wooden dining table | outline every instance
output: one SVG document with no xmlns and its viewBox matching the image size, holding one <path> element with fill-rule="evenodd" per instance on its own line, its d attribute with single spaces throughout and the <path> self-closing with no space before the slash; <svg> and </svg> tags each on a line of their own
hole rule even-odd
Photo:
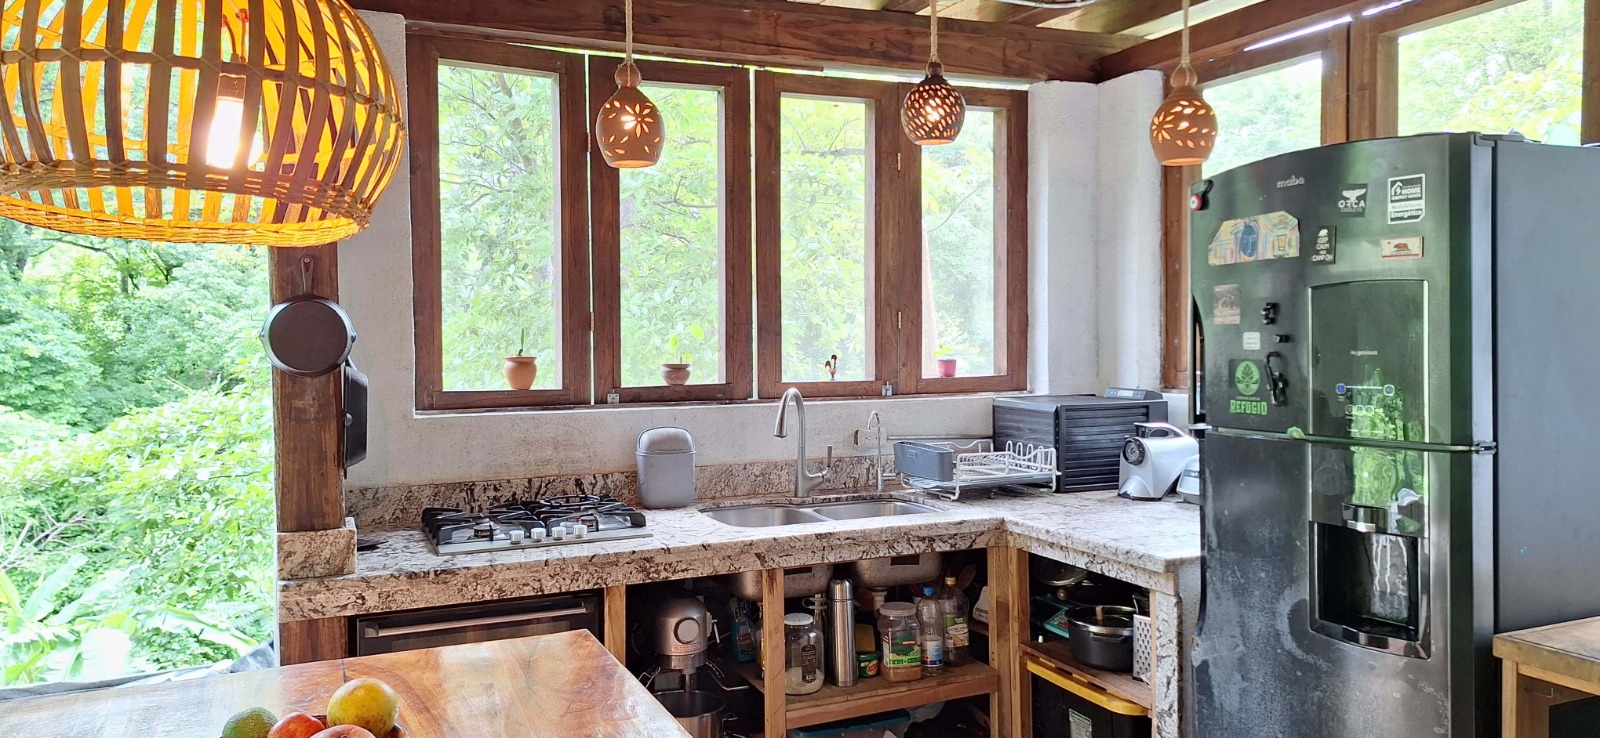
<svg viewBox="0 0 1600 738">
<path fill-rule="evenodd" d="M 399 696 L 401 725 L 415 738 L 674 738 L 688 735 L 652 695 L 587 631 L 569 632 L 328 661 L 154 685 L 117 688 L 0 702 L 0 736 L 83 738 L 217 738 L 229 716 L 251 707 L 265 707 L 280 716 L 296 710 L 323 715 L 330 695 L 350 678 L 373 677 L 388 683 Z"/>
<path fill-rule="evenodd" d="M 1552 708 L 1570 702 L 1600 695 L 1600 618 L 1591 618 L 1496 635 L 1493 640 L 1493 654 L 1502 660 L 1502 738 L 1549 738 Z"/>
</svg>

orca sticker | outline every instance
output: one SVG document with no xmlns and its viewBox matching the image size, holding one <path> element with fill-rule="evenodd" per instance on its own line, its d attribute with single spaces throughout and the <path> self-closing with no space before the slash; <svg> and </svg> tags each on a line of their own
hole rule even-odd
<svg viewBox="0 0 1600 738">
<path fill-rule="evenodd" d="M 1340 197 L 1338 203 L 1339 212 L 1344 215 L 1363 217 L 1366 211 L 1369 186 L 1365 184 L 1347 184 L 1340 188 Z"/>
</svg>

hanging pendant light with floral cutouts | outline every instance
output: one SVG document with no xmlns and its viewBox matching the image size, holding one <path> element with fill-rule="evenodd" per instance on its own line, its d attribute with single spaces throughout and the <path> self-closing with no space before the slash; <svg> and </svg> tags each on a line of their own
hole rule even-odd
<svg viewBox="0 0 1600 738">
<path fill-rule="evenodd" d="M 902 126 L 907 136 L 916 144 L 926 146 L 952 143 L 959 135 L 964 122 L 965 104 L 963 96 L 943 77 L 938 45 L 938 0 L 930 3 L 930 55 L 924 79 L 912 88 L 905 97 L 902 109 Z"/>
<path fill-rule="evenodd" d="M 175 242 L 206 242 L 278 246 L 309 246 L 334 242 L 362 230 L 398 165 L 404 140 L 402 106 L 393 76 L 370 30 L 346 0 L 4 0 L 0 15 L 0 68 L 4 113 L 0 113 L 0 216 L 69 233 Z"/>
<path fill-rule="evenodd" d="M 618 90 L 601 105 L 594 126 L 594 136 L 603 158 L 607 164 L 615 168 L 640 168 L 652 166 L 659 161 L 664 143 L 664 127 L 660 110 L 638 87 L 643 78 L 633 60 L 633 23 L 632 0 L 625 0 L 625 62 L 617 68 L 614 77 Z"/>
<path fill-rule="evenodd" d="M 1189 30 L 1189 1 L 1183 0 L 1182 7 L 1181 54 L 1179 64 L 1171 76 L 1171 90 L 1152 119 L 1150 137 L 1156 155 L 1161 164 L 1168 166 L 1188 166 L 1201 164 L 1209 158 L 1213 151 L 1218 129 L 1216 113 L 1210 104 L 1206 102 L 1197 86 L 1199 78 L 1190 63 Z"/>
</svg>

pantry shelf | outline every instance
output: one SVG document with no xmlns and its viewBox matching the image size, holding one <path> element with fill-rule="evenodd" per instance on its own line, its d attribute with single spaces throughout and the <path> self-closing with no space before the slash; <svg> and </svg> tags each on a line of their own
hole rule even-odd
<svg viewBox="0 0 1600 738">
<path fill-rule="evenodd" d="M 792 729 L 898 709 L 996 692 L 999 686 L 999 672 L 983 664 L 971 663 L 958 667 L 947 667 L 943 674 L 911 682 L 889 682 L 880 676 L 860 681 L 853 687 L 842 687 L 826 684 L 818 692 L 807 695 L 788 695 L 787 700 L 787 726 Z M 760 691 L 765 691 L 759 668 L 755 663 L 738 666 L 738 673 Z"/>
<path fill-rule="evenodd" d="M 1129 674 L 1102 670 L 1083 665 L 1072 658 L 1067 642 L 1052 641 L 1043 643 L 1029 642 L 1022 645 L 1023 652 L 1039 659 L 1061 671 L 1070 672 L 1082 677 L 1090 683 L 1122 699 L 1139 705 L 1150 710 L 1154 710 L 1154 695 L 1151 686 L 1135 679 Z"/>
</svg>

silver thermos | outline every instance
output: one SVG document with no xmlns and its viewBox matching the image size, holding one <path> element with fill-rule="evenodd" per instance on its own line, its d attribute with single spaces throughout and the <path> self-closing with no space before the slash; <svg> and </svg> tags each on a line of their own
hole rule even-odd
<svg viewBox="0 0 1600 738">
<path fill-rule="evenodd" d="M 857 668 L 853 592 L 851 582 L 846 579 L 833 579 L 829 585 L 826 639 L 829 677 L 838 687 L 851 687 L 857 683 Z"/>
</svg>

